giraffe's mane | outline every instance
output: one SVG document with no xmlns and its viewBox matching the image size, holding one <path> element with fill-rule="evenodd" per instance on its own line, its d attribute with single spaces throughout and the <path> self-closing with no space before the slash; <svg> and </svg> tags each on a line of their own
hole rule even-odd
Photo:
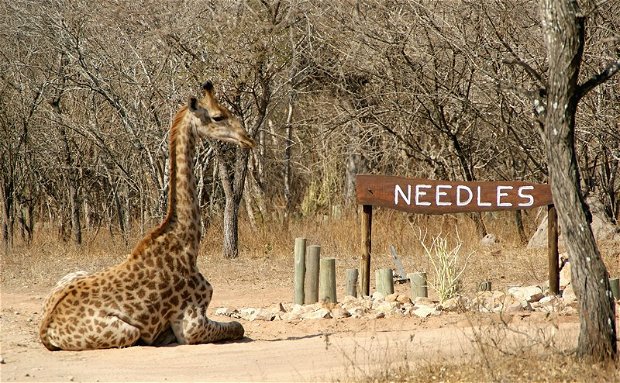
<svg viewBox="0 0 620 383">
<path fill-rule="evenodd" d="M 174 219 L 174 214 L 176 201 L 172 198 L 176 191 L 176 150 L 175 150 L 178 133 L 180 131 L 180 127 L 188 111 L 188 106 L 184 106 L 179 109 L 174 118 L 170 128 L 169 143 L 169 173 L 170 175 L 168 184 L 169 188 L 168 193 L 168 203 L 166 216 L 159 226 L 150 231 L 135 247 L 132 252 L 132 255 L 137 255 L 143 252 L 145 248 L 149 247 L 152 242 L 158 237 L 164 233 Z"/>
</svg>

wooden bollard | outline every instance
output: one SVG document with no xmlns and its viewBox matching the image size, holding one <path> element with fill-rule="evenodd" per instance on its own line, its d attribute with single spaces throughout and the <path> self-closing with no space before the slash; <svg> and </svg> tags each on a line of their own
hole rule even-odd
<svg viewBox="0 0 620 383">
<path fill-rule="evenodd" d="M 411 290 L 412 298 L 423 297 L 428 297 L 427 280 L 427 276 L 426 272 L 418 272 L 414 273 L 410 273 L 406 276 L 409 278 L 411 285 Z"/>
<path fill-rule="evenodd" d="M 336 288 L 336 279 L 335 258 L 325 258 L 320 260 L 320 269 L 319 298 L 321 302 L 330 303 L 337 303 Z"/>
<path fill-rule="evenodd" d="M 491 291 L 492 289 L 492 285 L 491 281 L 484 281 L 480 283 L 479 287 L 479 291 Z"/>
<path fill-rule="evenodd" d="M 376 270 L 375 274 L 376 278 L 376 290 L 385 296 L 389 295 L 394 293 L 394 289 L 393 272 L 391 268 L 380 269 Z"/>
<path fill-rule="evenodd" d="M 357 297 L 357 286 L 358 276 L 359 274 L 358 269 L 347 269 L 346 272 L 346 295 L 349 296 Z"/>
<path fill-rule="evenodd" d="M 312 245 L 307 248 L 306 255 L 306 262 L 305 285 L 304 289 L 305 295 L 304 304 L 310 304 L 318 302 L 319 290 L 319 280 L 320 258 L 320 253 L 321 247 L 317 245 Z"/>
<path fill-rule="evenodd" d="M 294 304 L 304 304 L 304 290 L 305 268 L 305 262 L 306 238 L 295 238 L 294 263 Z"/>
</svg>

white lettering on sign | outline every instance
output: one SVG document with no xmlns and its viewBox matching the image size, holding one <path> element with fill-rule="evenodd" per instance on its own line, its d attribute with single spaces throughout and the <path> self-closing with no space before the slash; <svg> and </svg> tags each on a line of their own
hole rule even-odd
<svg viewBox="0 0 620 383">
<path fill-rule="evenodd" d="M 446 189 L 448 190 L 452 189 L 452 185 L 437 185 L 436 190 L 436 205 L 439 206 L 448 206 L 452 205 L 452 202 L 448 201 L 441 201 L 441 197 L 443 196 L 447 196 L 447 192 L 443 191 L 442 190 L 442 189 Z"/>
<path fill-rule="evenodd" d="M 476 186 L 475 189 L 466 185 L 453 185 L 439 184 L 435 185 L 423 184 L 415 184 L 414 188 L 410 183 L 404 187 L 398 184 L 394 185 L 394 205 L 404 204 L 408 206 L 413 204 L 417 206 L 448 206 L 455 205 L 460 207 L 464 207 L 473 204 L 479 207 L 493 207 L 493 206 L 510 208 L 516 205 L 519 207 L 528 207 L 533 206 L 535 201 L 533 196 L 530 191 L 534 189 L 534 186 L 528 185 L 516 187 L 516 197 L 515 194 L 515 186 L 501 185 L 494 186 L 496 193 L 489 193 L 488 186 L 485 194 L 490 200 L 483 199 L 483 186 Z M 414 194 L 412 199 L 412 190 Z"/>
<path fill-rule="evenodd" d="M 532 206 L 534 203 L 534 197 L 530 194 L 525 193 L 524 190 L 532 190 L 535 188 L 532 186 L 523 186 L 518 189 L 518 196 L 521 198 L 526 199 L 529 201 L 524 203 L 519 203 L 518 205 L 522 207 Z"/>
<path fill-rule="evenodd" d="M 509 194 L 507 192 L 503 192 L 503 190 L 511 190 L 514 188 L 511 186 L 504 186 L 501 185 L 497 186 L 497 206 L 502 206 L 509 207 L 513 205 L 509 202 L 502 202 L 502 197 L 507 197 Z"/>
<path fill-rule="evenodd" d="M 481 197 L 482 195 L 481 190 L 481 186 L 477 186 L 477 202 L 478 206 L 492 206 L 492 203 L 490 202 L 485 202 L 481 201 Z"/>
<path fill-rule="evenodd" d="M 400 185 L 396 184 L 395 186 L 394 199 L 394 204 L 398 206 L 398 199 L 399 195 L 404 201 L 406 205 L 410 205 L 411 203 L 411 185 L 407 185 L 407 193 L 406 197 L 405 194 L 402 189 Z"/>
<path fill-rule="evenodd" d="M 423 189 L 429 189 L 433 186 L 422 184 L 417 184 L 415 190 L 415 204 L 421 206 L 430 206 L 432 202 L 424 201 L 420 201 L 420 196 L 424 196 L 427 195 L 427 192 L 420 190 Z"/>
<path fill-rule="evenodd" d="M 469 204 L 472 201 L 473 197 L 473 193 L 470 188 L 464 185 L 457 185 L 457 193 L 456 198 L 457 202 L 457 206 L 465 206 Z M 461 199 L 462 195 L 461 191 L 467 191 L 469 197 L 465 200 Z"/>
</svg>

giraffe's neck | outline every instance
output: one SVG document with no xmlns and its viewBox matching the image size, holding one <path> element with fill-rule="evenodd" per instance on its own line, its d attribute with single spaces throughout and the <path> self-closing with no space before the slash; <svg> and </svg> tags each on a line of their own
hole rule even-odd
<svg viewBox="0 0 620 383">
<path fill-rule="evenodd" d="M 163 225 L 167 228 L 166 232 L 179 238 L 183 248 L 183 253 L 189 257 L 188 261 L 191 267 L 195 265 L 201 235 L 200 216 L 199 206 L 197 198 L 196 181 L 193 166 L 197 139 L 195 130 L 192 126 L 187 111 L 183 110 L 176 117 L 170 133 L 170 176 L 168 209 L 166 218 Z"/>
</svg>

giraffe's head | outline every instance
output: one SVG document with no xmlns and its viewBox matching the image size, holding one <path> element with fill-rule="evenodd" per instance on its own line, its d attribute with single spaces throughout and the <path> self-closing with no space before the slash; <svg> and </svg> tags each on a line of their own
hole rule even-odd
<svg viewBox="0 0 620 383">
<path fill-rule="evenodd" d="M 188 105 L 188 110 L 195 118 L 195 125 L 198 133 L 201 137 L 234 143 L 244 148 L 251 148 L 255 146 L 255 142 L 241 126 L 239 119 L 235 116 L 226 108 L 219 103 L 215 97 L 213 85 L 210 81 L 206 81 L 201 88 L 202 95 L 200 98 L 190 97 Z"/>
</svg>

